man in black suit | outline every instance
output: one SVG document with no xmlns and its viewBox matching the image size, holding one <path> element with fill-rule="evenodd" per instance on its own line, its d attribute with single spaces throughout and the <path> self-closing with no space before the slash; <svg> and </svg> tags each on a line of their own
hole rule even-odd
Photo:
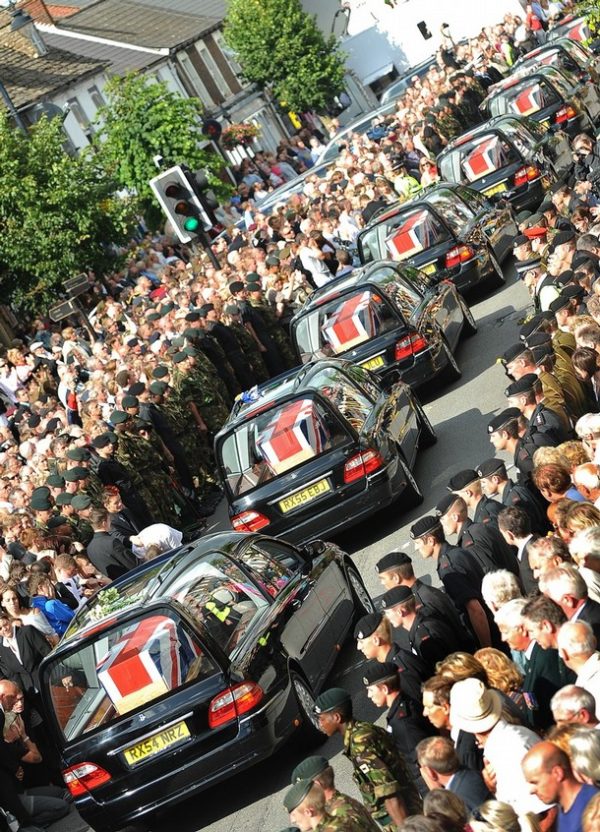
<svg viewBox="0 0 600 832">
<path fill-rule="evenodd" d="M 498 518 L 498 528 L 507 543 L 516 548 L 517 558 L 519 569 L 519 577 L 526 595 L 539 594 L 538 583 L 534 575 L 529 556 L 530 545 L 538 539 L 539 535 L 532 533 L 531 520 L 525 509 L 521 507 L 516 506 L 503 509 Z"/>
<path fill-rule="evenodd" d="M 119 493 L 115 489 L 114 493 L 109 491 L 104 498 L 104 506 L 108 512 L 110 522 L 109 533 L 123 544 L 126 548 L 131 549 L 131 545 L 130 538 L 139 534 L 142 528 L 138 523 L 133 513 L 125 506 Z"/>
<path fill-rule="evenodd" d="M 579 620 L 590 624 L 598 643 L 600 643 L 600 605 L 588 597 L 587 585 L 580 573 L 574 566 L 567 564 L 562 564 L 544 573 L 540 579 L 540 590 L 561 608 L 569 621 Z"/>
<path fill-rule="evenodd" d="M 17 684 L 26 694 L 31 704 L 36 693 L 39 689 L 38 668 L 43 658 L 52 650 L 45 637 L 35 628 L 31 626 L 15 626 L 7 615 L 0 613 L 0 676 Z"/>
<path fill-rule="evenodd" d="M 438 788 L 448 789 L 462 799 L 470 814 L 474 811 L 484 802 L 492 798 L 490 793 L 479 771 L 461 768 L 457 753 L 451 740 L 447 737 L 436 736 L 424 739 L 417 744 L 416 753 L 422 777 L 430 790 Z"/>
<path fill-rule="evenodd" d="M 139 563 L 131 551 L 127 550 L 122 542 L 109 533 L 110 519 L 107 511 L 103 508 L 95 508 L 90 513 L 90 520 L 95 534 L 87 547 L 87 554 L 91 562 L 96 569 L 112 581 L 125 574 Z"/>
</svg>

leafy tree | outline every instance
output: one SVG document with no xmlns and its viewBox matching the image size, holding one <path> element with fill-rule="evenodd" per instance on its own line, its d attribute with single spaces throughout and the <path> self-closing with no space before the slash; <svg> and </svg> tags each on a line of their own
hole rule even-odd
<svg viewBox="0 0 600 832">
<path fill-rule="evenodd" d="M 185 98 L 170 90 L 166 83 L 138 74 L 130 74 L 123 77 L 113 76 L 104 88 L 108 103 L 98 111 L 96 119 L 97 129 L 95 147 L 98 159 L 108 172 L 115 177 L 121 186 L 137 194 L 147 212 L 154 204 L 154 198 L 147 182 L 158 173 L 152 157 L 160 154 L 168 164 L 186 164 L 193 170 L 206 168 L 215 193 L 223 195 L 229 190 L 216 175 L 225 165 L 221 157 L 201 149 L 199 143 L 204 139 L 201 120 L 203 109 L 202 102 L 196 98 Z"/>
<path fill-rule="evenodd" d="M 286 106 L 295 111 L 302 112 L 310 109 L 323 110 L 342 89 L 345 71 L 343 57 L 339 51 L 335 37 L 326 38 L 318 27 L 314 18 L 303 10 L 299 0 L 229 0 L 224 32 L 225 40 L 234 51 L 246 77 L 262 86 L 272 85 L 275 96 Z"/>
<path fill-rule="evenodd" d="M 115 260 L 110 244 L 124 242 L 131 225 L 131 204 L 115 195 L 116 183 L 90 158 L 69 156 L 63 148 L 64 136 L 60 120 L 43 118 L 25 135 L 11 125 L 6 114 L 0 112 L 0 281 L 4 296 L 17 306 L 39 311 L 54 303 L 65 280 L 88 268 L 102 274 Z"/>
</svg>

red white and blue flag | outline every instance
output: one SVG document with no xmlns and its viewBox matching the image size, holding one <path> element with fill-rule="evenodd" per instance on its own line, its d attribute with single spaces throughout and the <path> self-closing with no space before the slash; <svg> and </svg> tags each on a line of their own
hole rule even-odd
<svg viewBox="0 0 600 832">
<path fill-rule="evenodd" d="M 410 215 L 405 222 L 386 239 L 386 245 L 393 259 L 402 261 L 411 257 L 430 247 L 433 238 L 431 225 L 432 221 L 429 211 L 421 210 Z"/>
<path fill-rule="evenodd" d="M 257 445 L 265 460 L 276 474 L 280 474 L 300 463 L 317 455 L 322 451 L 327 437 L 326 430 L 312 400 L 302 399 L 289 403 L 278 409 L 264 431 L 262 431 L 257 441 Z"/>
<path fill-rule="evenodd" d="M 493 136 L 486 139 L 475 147 L 463 161 L 463 167 L 469 181 L 472 182 L 493 172 L 501 168 L 504 164 L 502 147 L 498 136 Z"/>
<path fill-rule="evenodd" d="M 335 354 L 339 354 L 373 337 L 375 324 L 371 304 L 371 293 L 367 290 L 346 300 L 336 309 L 323 326 L 323 335 L 331 346 Z"/>
<path fill-rule="evenodd" d="M 543 101 L 543 93 L 540 84 L 536 83 L 520 92 L 512 101 L 511 105 L 514 111 L 520 115 L 525 116 L 538 111 L 544 106 Z"/>
</svg>

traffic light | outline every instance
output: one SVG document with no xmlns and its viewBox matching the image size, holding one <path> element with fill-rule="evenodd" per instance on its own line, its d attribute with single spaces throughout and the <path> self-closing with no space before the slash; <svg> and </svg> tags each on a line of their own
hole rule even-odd
<svg viewBox="0 0 600 832">
<path fill-rule="evenodd" d="M 176 165 L 152 178 L 149 184 L 181 242 L 186 243 L 198 236 L 203 231 L 212 227 L 213 223 L 196 191 L 197 186 L 192 174 L 188 172 L 180 165 Z"/>
</svg>

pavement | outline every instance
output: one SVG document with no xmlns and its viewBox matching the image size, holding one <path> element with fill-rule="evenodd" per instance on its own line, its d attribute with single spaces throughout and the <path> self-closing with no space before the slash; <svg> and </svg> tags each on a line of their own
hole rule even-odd
<svg viewBox="0 0 600 832">
<path fill-rule="evenodd" d="M 490 415 L 505 407 L 504 391 L 506 379 L 502 366 L 495 361 L 518 338 L 519 322 L 529 304 L 527 292 L 515 278 L 512 264 L 506 269 L 507 285 L 487 296 L 482 292 L 468 299 L 479 327 L 477 335 L 463 341 L 456 352 L 464 376 L 449 386 L 440 381 L 419 392 L 426 411 L 438 434 L 438 444 L 419 455 L 414 473 L 425 495 L 424 504 L 409 512 L 404 512 L 401 503 L 376 515 L 337 538 L 336 542 L 352 555 L 373 598 L 382 593 L 374 568 L 376 561 L 391 549 L 405 549 L 412 555 L 417 576 L 429 575 L 434 584 L 438 584 L 434 562 L 421 560 L 414 552 L 407 530 L 417 518 L 429 513 L 444 493 L 447 479 L 460 468 L 473 467 L 495 454 L 485 431 Z M 281 798 L 289 786 L 291 770 L 308 754 L 294 738 L 272 758 L 231 778 L 220 785 L 173 809 L 168 816 L 155 818 L 149 825 L 153 832 L 196 832 L 201 829 L 207 832 L 274 832 L 290 825 Z M 340 654 L 330 680 L 330 685 L 341 685 L 352 692 L 357 718 L 376 721 L 382 717 L 366 698 L 361 681 L 360 666 L 362 658 L 349 641 Z M 359 797 L 352 780 L 350 763 L 340 754 L 340 741 L 337 737 L 326 741 L 317 751 L 333 761 L 338 789 Z M 82 832 L 86 825 L 74 814 L 51 828 L 51 832 Z M 229 527 L 225 505 L 222 501 L 208 525 L 207 532 Z"/>
</svg>

